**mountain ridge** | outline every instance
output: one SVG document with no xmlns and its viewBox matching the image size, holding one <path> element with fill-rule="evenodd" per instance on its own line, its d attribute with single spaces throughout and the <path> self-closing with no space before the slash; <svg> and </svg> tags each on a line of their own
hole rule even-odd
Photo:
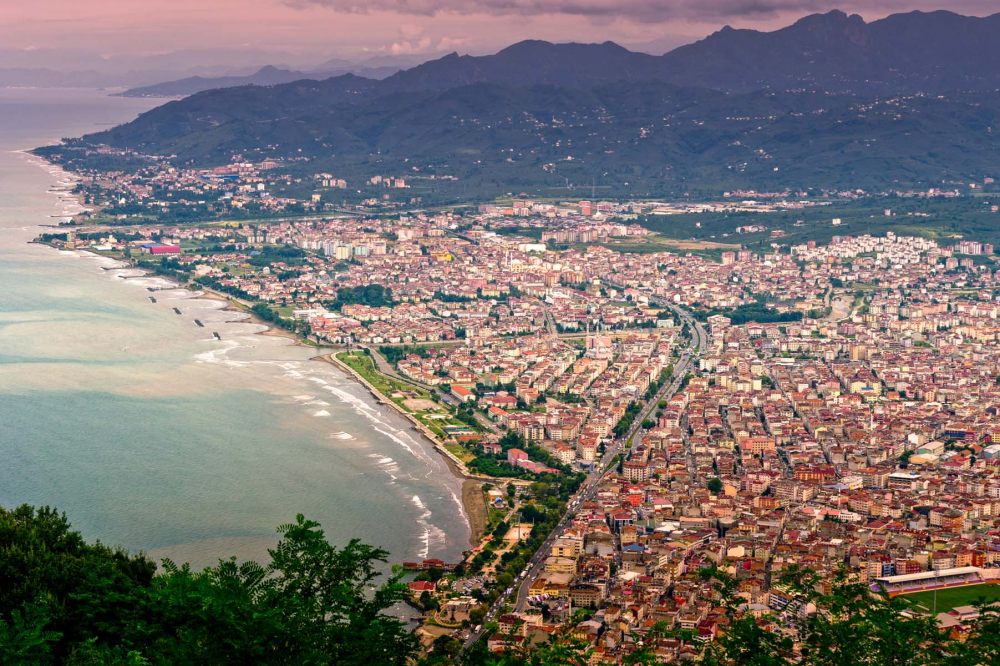
<svg viewBox="0 0 1000 666">
<path fill-rule="evenodd" d="M 721 186 L 778 186 L 789 183 L 824 186 L 916 184 L 925 187 L 949 178 L 992 174 L 999 149 L 992 130 L 1000 120 L 1000 69 L 975 65 L 1000 61 L 1000 47 L 989 38 L 1000 14 L 979 19 L 950 13 L 908 13 L 866 23 L 858 16 L 836 11 L 807 17 L 771 33 L 726 28 L 662 56 L 635 53 L 616 44 L 554 44 L 540 40 L 520 41 L 491 56 L 448 55 L 378 80 L 349 74 L 320 80 L 306 79 L 269 86 L 248 85 L 205 91 L 155 108 L 130 123 L 69 142 L 68 151 L 102 143 L 197 166 L 227 163 L 233 159 L 307 158 L 330 171 L 371 172 L 411 169 L 416 162 L 461 178 L 488 178 L 497 183 L 513 170 L 523 185 L 605 174 L 625 188 L 641 183 L 691 183 L 698 179 Z"/>
</svg>

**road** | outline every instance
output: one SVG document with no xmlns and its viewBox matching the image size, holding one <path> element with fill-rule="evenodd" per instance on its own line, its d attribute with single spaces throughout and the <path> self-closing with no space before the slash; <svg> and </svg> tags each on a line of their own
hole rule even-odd
<svg viewBox="0 0 1000 666">
<path fill-rule="evenodd" d="M 367 347 L 370 355 L 375 361 L 378 371 L 387 376 L 407 384 L 419 387 L 432 393 L 435 393 L 447 404 L 456 400 L 454 397 L 446 393 L 439 387 L 433 387 L 403 376 L 397 372 L 395 368 L 374 348 Z M 474 412 L 473 414 L 477 422 L 486 429 L 494 434 L 500 434 L 497 425 L 478 412 Z"/>
<path fill-rule="evenodd" d="M 630 441 L 639 429 L 643 420 L 653 411 L 660 400 L 671 398 L 679 389 L 684 378 L 696 358 L 706 351 L 709 337 L 703 327 L 687 312 L 675 305 L 661 301 L 662 306 L 670 309 L 683 321 L 689 325 L 691 339 L 674 368 L 672 380 L 663 386 L 651 400 L 647 401 L 627 432 L 621 437 L 614 440 L 579 490 L 568 500 L 566 513 L 538 549 L 512 587 L 505 590 L 489 608 L 482 626 L 496 619 L 502 608 L 509 603 L 513 594 L 514 611 L 521 612 L 526 607 L 529 588 L 541 573 L 546 559 L 556 538 L 564 531 L 579 506 L 593 499 L 602 480 L 618 466 L 614 462 L 623 445 Z M 465 641 L 463 648 L 467 648 L 482 637 L 483 628 L 473 633 Z"/>
</svg>

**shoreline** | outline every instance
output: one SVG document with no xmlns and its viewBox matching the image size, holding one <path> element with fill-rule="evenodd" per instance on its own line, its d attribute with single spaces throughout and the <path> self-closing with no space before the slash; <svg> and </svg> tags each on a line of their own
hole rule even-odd
<svg viewBox="0 0 1000 666">
<path fill-rule="evenodd" d="M 333 354 L 316 356 L 312 360 L 328 363 L 339 369 L 366 388 L 379 404 L 384 404 L 409 421 L 443 458 L 449 470 L 455 478 L 462 481 L 462 492 L 461 501 L 470 526 L 469 546 L 475 547 L 479 546 L 488 520 L 488 511 L 482 492 L 482 484 L 494 481 L 487 477 L 480 477 L 470 474 L 463 464 L 454 457 L 424 424 L 390 400 L 353 369 L 343 363 Z"/>
<path fill-rule="evenodd" d="M 401 409 L 351 368 L 337 360 L 334 354 L 319 354 L 309 360 L 325 362 L 336 368 L 368 390 L 378 403 L 386 405 L 408 420 L 442 458 L 451 474 L 462 482 L 461 495 L 462 508 L 470 526 L 469 546 L 479 547 L 488 519 L 488 511 L 482 492 L 482 484 L 492 480 L 473 476 L 464 467 L 436 438 L 425 426 L 410 414 Z M 238 314 L 239 318 L 225 320 L 226 323 L 250 323 L 264 328 L 252 334 L 288 339 L 293 346 L 313 347 L 304 343 L 299 335 L 276 326 L 259 318 L 237 300 L 202 285 L 198 285 L 199 293 L 194 298 L 226 303 L 220 310 Z M 131 265 L 127 259 L 112 257 L 85 249 L 75 249 L 71 251 L 122 262 L 121 270 L 140 271 L 144 277 L 155 277 L 174 285 L 173 289 L 187 289 L 186 285 L 182 284 L 175 278 L 159 274 L 146 268 Z M 34 240 L 29 242 L 40 244 L 59 251 L 67 251 L 55 244 Z M 317 345 L 316 350 L 325 348 Z"/>
<path fill-rule="evenodd" d="M 320 354 L 309 360 L 327 362 L 366 388 L 376 401 L 387 405 L 409 421 L 443 459 L 450 473 L 461 482 L 461 505 L 470 527 L 469 544 L 472 548 L 480 546 L 488 520 L 488 509 L 482 490 L 483 484 L 495 480 L 471 474 L 459 460 L 438 441 L 436 436 L 422 423 L 383 395 L 352 369 L 339 361 L 334 354 Z M 225 323 L 249 323 L 263 327 L 252 334 L 288 339 L 293 346 L 313 347 L 303 341 L 302 336 L 265 321 L 250 311 L 249 307 L 235 298 L 199 284 L 198 288 L 199 294 L 193 297 L 226 303 L 220 310 L 240 314 L 239 318 L 227 319 Z M 135 266 L 126 258 L 111 257 L 91 250 L 75 249 L 71 251 L 87 253 L 93 256 L 115 260 L 123 264 L 122 269 L 140 271 L 145 277 L 157 277 L 179 289 L 187 289 L 191 282 L 184 284 L 172 276 L 161 275 L 147 268 Z M 58 169 L 66 180 L 78 183 L 79 176 L 59 165 L 26 151 L 22 152 L 42 164 Z M 71 191 L 58 193 L 71 197 L 81 212 L 87 210 L 80 195 Z M 53 243 L 38 241 L 37 237 L 29 242 L 42 244 L 60 251 L 66 251 Z M 59 217 L 76 223 L 76 214 Z M 70 226 L 57 224 L 48 226 L 56 229 Z M 63 186 L 57 182 L 49 188 Z M 317 350 L 325 348 L 318 344 Z"/>
<path fill-rule="evenodd" d="M 240 304 L 229 297 L 207 287 L 198 285 L 202 294 L 195 297 L 220 302 L 225 302 L 226 306 L 219 310 L 236 313 L 246 316 L 237 320 L 226 320 L 226 323 L 250 323 L 263 326 L 263 330 L 255 332 L 254 335 L 263 335 L 271 337 L 279 337 L 291 340 L 293 346 L 306 347 L 313 347 L 304 343 L 300 336 L 272 324 L 261 319 L 252 312 L 240 308 Z M 157 276 L 169 281 L 177 282 L 164 276 Z M 178 288 L 186 288 L 179 285 Z"/>
</svg>

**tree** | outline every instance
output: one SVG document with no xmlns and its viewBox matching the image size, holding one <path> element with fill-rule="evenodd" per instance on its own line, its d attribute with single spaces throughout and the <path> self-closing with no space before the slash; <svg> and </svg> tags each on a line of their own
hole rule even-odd
<svg viewBox="0 0 1000 666">
<path fill-rule="evenodd" d="M 419 597 L 419 602 L 422 607 L 427 610 L 436 610 L 437 604 L 435 600 L 427 590 L 424 590 Z"/>
<path fill-rule="evenodd" d="M 722 491 L 724 486 L 721 480 L 717 477 L 713 477 L 707 482 L 706 486 L 708 490 L 714 494 L 718 494 Z"/>
<path fill-rule="evenodd" d="M 308 664 L 362 666 L 376 663 L 403 666 L 416 654 L 420 644 L 399 619 L 385 613 L 408 595 L 399 571 L 377 588 L 378 565 L 387 561 L 388 552 L 354 541 L 340 549 L 330 546 L 318 524 L 301 516 L 278 529 L 281 537 L 266 566 L 253 562 L 238 564 L 234 557 L 199 572 L 164 559 L 163 572 L 157 576 L 151 560 L 98 544 L 86 544 L 64 517 L 51 510 L 24 506 L 12 511 L 0 510 L 0 664 L 84 664 L 180 666 L 221 666 L 238 662 L 304 666 Z"/>
<path fill-rule="evenodd" d="M 462 644 L 458 641 L 447 634 L 443 634 L 435 639 L 433 643 L 433 650 L 435 654 L 443 655 L 449 657 L 456 657 L 462 648 Z"/>
</svg>

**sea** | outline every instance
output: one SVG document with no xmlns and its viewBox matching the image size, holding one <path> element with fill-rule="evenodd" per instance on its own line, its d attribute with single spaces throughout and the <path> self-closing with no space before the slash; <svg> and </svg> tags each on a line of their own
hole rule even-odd
<svg viewBox="0 0 1000 666">
<path fill-rule="evenodd" d="M 328 363 L 312 359 L 318 352 L 281 337 L 258 335 L 264 326 L 231 320 L 241 315 L 161 279 L 118 267 L 117 262 L 82 251 L 60 251 L 28 241 L 82 209 L 70 194 L 73 176 L 27 153 L 26 149 L 121 124 L 160 103 L 156 100 L 115 97 L 96 90 L 0 89 L 0 506 L 47 505 L 64 512 L 85 538 L 202 568 L 230 556 L 267 562 L 267 550 L 277 544 L 277 527 L 302 514 L 321 523 L 330 542 L 341 546 L 354 538 L 389 551 L 391 563 L 430 557 L 456 562 L 469 546 L 470 526 L 461 506 L 461 486 L 438 453 L 399 415 L 374 400 L 365 389 Z"/>
</svg>

